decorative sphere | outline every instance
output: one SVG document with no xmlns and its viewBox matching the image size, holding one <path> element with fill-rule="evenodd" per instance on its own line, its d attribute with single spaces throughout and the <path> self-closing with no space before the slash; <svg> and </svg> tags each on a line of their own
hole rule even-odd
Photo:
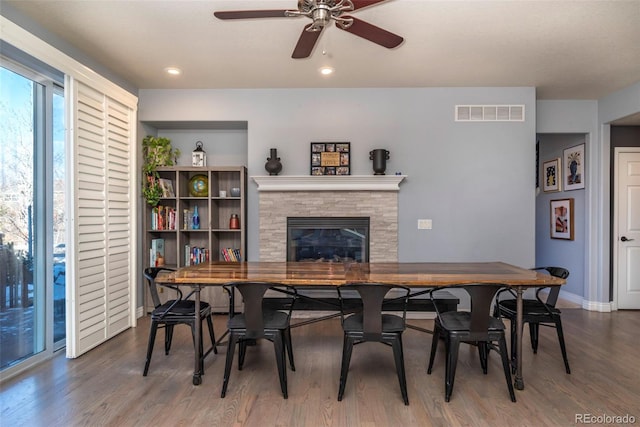
<svg viewBox="0 0 640 427">
<path fill-rule="evenodd" d="M 198 174 L 200 175 L 195 175 L 190 179 L 189 184 L 189 193 L 194 197 L 204 197 L 208 196 L 208 177 L 204 175 Z"/>
</svg>

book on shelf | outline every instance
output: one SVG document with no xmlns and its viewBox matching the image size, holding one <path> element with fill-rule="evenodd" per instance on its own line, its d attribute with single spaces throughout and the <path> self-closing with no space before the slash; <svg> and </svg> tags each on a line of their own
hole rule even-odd
<svg viewBox="0 0 640 427">
<path fill-rule="evenodd" d="M 162 178 L 159 179 L 159 184 L 162 191 L 162 197 L 165 198 L 170 198 L 175 197 L 175 194 L 172 181 L 168 179 Z"/>
<path fill-rule="evenodd" d="M 188 244 L 185 247 L 185 257 L 184 262 L 185 266 L 197 265 L 201 263 L 210 262 L 210 254 L 209 250 L 203 247 L 193 247 Z"/>
<path fill-rule="evenodd" d="M 160 238 L 151 240 L 150 257 L 150 267 L 157 267 L 165 265 L 165 244 L 164 239 Z"/>
<path fill-rule="evenodd" d="M 157 231 L 172 230 L 176 230 L 176 219 L 177 217 L 175 208 L 167 206 L 158 205 L 152 209 L 151 214 L 151 230 Z"/>
<path fill-rule="evenodd" d="M 221 254 L 224 260 L 224 261 L 235 262 L 240 262 L 243 260 L 242 259 L 239 248 L 224 248 L 222 249 L 221 250 Z"/>
</svg>

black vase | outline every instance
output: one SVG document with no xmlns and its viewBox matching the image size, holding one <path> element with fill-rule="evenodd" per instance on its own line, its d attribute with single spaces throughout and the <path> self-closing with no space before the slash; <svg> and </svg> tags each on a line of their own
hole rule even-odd
<svg viewBox="0 0 640 427">
<path fill-rule="evenodd" d="M 373 165 L 374 175 L 385 175 L 386 165 L 386 161 L 390 158 L 389 154 L 390 154 L 388 150 L 384 149 L 377 149 L 370 151 L 370 160 L 373 160 Z"/>
<path fill-rule="evenodd" d="M 270 151 L 270 156 L 267 160 L 266 165 L 265 163 L 265 168 L 270 175 L 277 175 L 282 169 L 282 165 L 278 156 L 277 158 L 277 149 L 273 148 Z"/>
</svg>

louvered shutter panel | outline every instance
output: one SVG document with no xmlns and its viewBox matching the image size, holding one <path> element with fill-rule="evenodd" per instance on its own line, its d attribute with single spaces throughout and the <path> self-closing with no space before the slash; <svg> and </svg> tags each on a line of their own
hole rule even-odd
<svg viewBox="0 0 640 427">
<path fill-rule="evenodd" d="M 107 152 L 107 280 L 108 286 L 107 301 L 108 323 L 106 336 L 110 337 L 131 326 L 131 268 L 132 252 L 131 225 L 133 217 L 131 208 L 132 172 L 131 158 L 133 157 L 132 146 L 132 128 L 131 111 L 126 106 L 113 100 L 108 99 Z"/>
<path fill-rule="evenodd" d="M 71 263 L 75 280 L 71 281 L 71 335 L 68 340 L 67 357 L 77 357 L 132 325 L 135 298 L 132 286 L 134 243 L 132 190 L 134 186 L 133 164 L 135 110 L 109 97 L 100 91 L 73 79 L 69 79 L 73 99 L 71 117 L 73 145 L 72 154 L 73 182 L 72 187 L 74 239 Z"/>
</svg>

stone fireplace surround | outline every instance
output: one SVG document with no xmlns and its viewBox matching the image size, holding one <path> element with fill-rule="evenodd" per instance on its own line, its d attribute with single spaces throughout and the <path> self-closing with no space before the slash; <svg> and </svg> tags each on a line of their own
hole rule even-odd
<svg viewBox="0 0 640 427">
<path fill-rule="evenodd" d="M 259 198 L 259 261 L 286 261 L 287 217 L 370 217 L 369 258 L 370 262 L 394 262 L 398 260 L 398 197 L 399 185 L 405 175 L 382 175 L 378 176 L 252 176 L 258 186 Z"/>
</svg>

